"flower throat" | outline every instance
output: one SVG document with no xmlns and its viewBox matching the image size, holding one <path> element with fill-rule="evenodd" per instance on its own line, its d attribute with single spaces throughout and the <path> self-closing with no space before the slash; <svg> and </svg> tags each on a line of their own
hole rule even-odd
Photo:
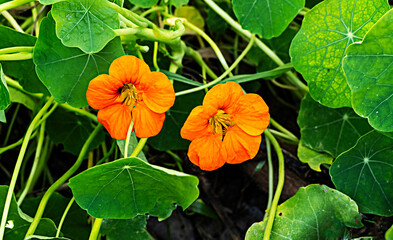
<svg viewBox="0 0 393 240">
<path fill-rule="evenodd" d="M 122 100 L 122 104 L 126 104 L 128 107 L 133 108 L 135 105 L 137 101 L 141 101 L 143 99 L 138 95 L 137 90 L 133 84 L 129 83 L 124 83 L 124 86 L 120 89 L 118 90 L 122 90 L 120 92 Z"/>
<path fill-rule="evenodd" d="M 231 119 L 231 116 L 223 111 L 224 110 L 219 109 L 216 114 L 209 119 L 209 122 L 210 124 L 213 128 L 213 132 L 218 134 L 222 134 L 223 136 L 224 137 L 228 128 L 229 127 L 234 125 Z"/>
</svg>

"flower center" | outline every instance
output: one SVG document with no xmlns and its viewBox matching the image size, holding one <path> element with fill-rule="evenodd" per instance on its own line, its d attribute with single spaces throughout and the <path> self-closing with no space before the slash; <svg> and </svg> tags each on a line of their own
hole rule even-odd
<svg viewBox="0 0 393 240">
<path fill-rule="evenodd" d="M 122 104 L 125 104 L 131 108 L 133 108 L 135 105 L 137 101 L 141 101 L 142 99 L 140 95 L 139 97 L 137 90 L 133 84 L 129 83 L 124 83 L 124 85 L 121 89 L 121 94 Z"/>
<path fill-rule="evenodd" d="M 230 115 L 224 112 L 223 110 L 219 109 L 216 114 L 209 119 L 209 123 L 212 125 L 214 134 L 215 133 L 222 134 L 223 136 L 224 137 L 229 126 L 234 126 L 234 124 L 232 120 Z"/>
</svg>

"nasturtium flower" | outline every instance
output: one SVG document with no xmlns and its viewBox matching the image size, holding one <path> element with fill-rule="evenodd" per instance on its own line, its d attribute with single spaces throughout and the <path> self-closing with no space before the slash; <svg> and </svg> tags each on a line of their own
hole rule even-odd
<svg viewBox="0 0 393 240">
<path fill-rule="evenodd" d="M 175 98 L 175 94 L 173 86 L 166 76 L 166 75 L 160 72 L 151 72 L 148 65 L 143 61 L 131 55 L 124 55 L 114 60 L 111 64 L 109 70 L 109 74 L 102 74 L 90 81 L 86 95 L 88 103 L 91 107 L 99 110 L 97 116 L 98 121 L 104 125 L 107 130 L 114 139 L 122 140 L 126 138 L 128 129 L 132 120 L 134 124 L 135 135 L 140 138 L 145 138 L 154 136 L 158 134 L 162 128 L 165 117 L 165 112 L 174 104 Z"/>
<path fill-rule="evenodd" d="M 197 165 L 203 170 L 214 170 L 224 165 L 224 163 L 234 164 L 241 163 L 254 157 L 258 152 L 261 141 L 261 135 L 268 125 L 270 120 L 269 109 L 263 99 L 258 94 L 244 94 L 240 85 L 234 82 L 226 82 L 228 83 L 215 85 L 206 95 L 201 106 L 194 107 L 181 130 L 181 137 L 192 141 L 189 147 L 188 154 L 190 161 Z"/>
</svg>

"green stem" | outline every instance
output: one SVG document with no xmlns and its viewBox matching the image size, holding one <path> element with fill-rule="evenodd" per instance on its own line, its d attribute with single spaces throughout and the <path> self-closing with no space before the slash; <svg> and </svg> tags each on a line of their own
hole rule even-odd
<svg viewBox="0 0 393 240">
<path fill-rule="evenodd" d="M 24 189 L 21 194 L 17 202 L 19 206 L 21 205 L 24 199 L 31 188 L 32 181 L 33 181 L 40 158 L 41 154 L 41 152 L 45 137 L 45 128 L 46 122 L 43 122 L 43 123 L 40 128 L 40 132 L 38 137 L 38 141 L 35 154 L 33 165 L 32 165 L 30 173 Z"/>
<path fill-rule="evenodd" d="M 287 135 L 279 131 L 273 130 L 275 129 L 270 129 L 270 131 L 273 135 L 282 139 L 283 141 L 288 142 L 295 145 L 298 145 L 298 142 Z"/>
<path fill-rule="evenodd" d="M 2 216 L 0 228 L 0 239 L 4 239 L 4 233 L 8 215 L 9 210 L 11 202 L 12 196 L 14 192 L 15 187 L 18 176 L 28 144 L 36 124 L 53 102 L 53 98 L 50 98 L 34 118 L 27 130 L 20 150 L 19 155 L 16 162 L 13 174 L 11 180 L 6 199 Z"/>
<path fill-rule="evenodd" d="M 38 225 L 44 211 L 47 203 L 49 199 L 56 189 L 61 185 L 75 173 L 79 168 L 84 159 L 84 157 L 88 151 L 88 149 L 91 143 L 99 132 L 102 126 L 101 124 L 100 124 L 96 126 L 96 127 L 84 144 L 76 161 L 72 167 L 62 176 L 55 182 L 53 183 L 45 193 L 41 200 L 38 208 L 34 218 L 26 234 L 26 238 L 30 235 L 34 234 L 35 231 Z"/>
<path fill-rule="evenodd" d="M 58 228 L 56 234 L 56 238 L 60 236 L 60 232 L 63 224 L 68 213 L 75 199 L 76 198 L 72 197 L 67 206 L 63 214 L 59 223 Z"/>
<path fill-rule="evenodd" d="M 159 6 L 151 8 L 140 14 L 141 17 L 144 17 L 149 14 L 157 11 L 163 11 L 167 8 L 164 6 Z"/>
<path fill-rule="evenodd" d="M 97 240 L 99 233 L 100 229 L 103 219 L 101 218 L 96 218 L 94 222 L 93 227 L 90 234 L 89 239 L 90 240 Z"/>
<path fill-rule="evenodd" d="M 59 106 L 67 110 L 72 111 L 79 114 L 80 115 L 84 116 L 90 119 L 94 122 L 98 123 L 97 116 L 85 110 L 78 108 L 73 107 L 67 104 L 60 104 Z"/>
<path fill-rule="evenodd" d="M 25 138 L 22 138 L 20 139 L 16 142 L 5 147 L 0 148 L 0 154 L 2 154 L 7 151 L 12 149 L 22 144 L 24 139 Z M 34 133 L 30 136 L 30 138 L 31 140 L 34 136 L 35 138 L 36 132 L 32 132 Z"/>
<path fill-rule="evenodd" d="M 205 69 L 207 74 L 213 79 L 219 78 L 218 77 L 213 71 L 205 62 L 200 54 L 200 53 L 189 47 L 187 47 L 185 53 L 186 55 L 190 57 L 199 64 L 202 68 L 203 69 Z"/>
<path fill-rule="evenodd" d="M 32 59 L 32 53 L 20 52 L 19 53 L 5 54 L 0 55 L 0 61 L 14 61 L 25 60 Z"/>
<path fill-rule="evenodd" d="M 285 172 L 284 168 L 285 168 L 283 155 L 282 150 L 279 144 L 272 134 L 271 135 L 270 130 L 266 129 L 264 133 L 265 133 L 265 137 L 269 138 L 276 152 L 278 159 L 279 167 L 278 172 L 278 179 L 277 188 L 273 198 L 272 205 L 268 213 L 268 220 L 265 229 L 264 236 L 263 240 L 267 240 L 270 239 L 270 236 L 272 229 L 276 213 L 277 207 L 281 194 L 284 184 L 285 176 Z"/>
<path fill-rule="evenodd" d="M 268 162 L 269 174 L 269 187 L 268 200 L 267 209 L 270 209 L 272 204 L 274 187 L 273 185 L 274 181 L 273 176 L 273 167 L 271 151 L 271 146 L 269 138 L 265 138 L 266 144 L 266 149 Z"/>
<path fill-rule="evenodd" d="M 131 136 L 134 126 L 134 122 L 132 120 L 128 129 L 127 135 L 125 143 L 124 154 L 124 158 L 127 158 L 128 154 L 128 149 Z"/>
<path fill-rule="evenodd" d="M 152 27 L 154 24 L 145 18 L 142 17 L 127 9 L 121 7 L 114 3 L 108 1 L 107 4 L 108 6 L 116 11 L 131 21 L 135 24 L 139 26 L 144 28 L 148 27 Z"/>
<path fill-rule="evenodd" d="M 182 162 L 183 162 L 181 158 L 176 154 L 169 150 L 165 151 L 174 158 L 172 159 L 174 159 L 177 166 L 181 172 L 184 172 L 182 166 Z"/>
<path fill-rule="evenodd" d="M 157 62 L 158 47 L 158 43 L 156 40 L 154 43 L 153 59 L 153 64 L 156 70 L 156 71 L 160 71 L 160 69 Z"/>
<path fill-rule="evenodd" d="M 179 92 L 175 93 L 175 96 L 179 96 L 192 93 L 198 91 L 202 90 L 208 87 L 212 86 L 216 84 L 222 80 L 238 65 L 248 52 L 251 48 L 254 42 L 255 36 L 254 34 L 247 46 L 240 55 L 230 67 L 219 77 L 213 81 L 205 85 L 204 85 L 186 90 Z"/>
<path fill-rule="evenodd" d="M 12 117 L 8 127 L 5 139 L 3 143 L 3 146 L 5 146 L 8 142 L 12 129 L 13 126 L 15 122 L 15 120 L 20 108 L 20 104 L 17 104 Z"/>
<path fill-rule="evenodd" d="M 10 13 L 8 11 L 5 11 L 1 12 L 1 13 L 13 27 L 16 31 L 23 33 L 25 32 L 23 30 L 20 26 Z"/>
<path fill-rule="evenodd" d="M 130 156 L 131 157 L 137 157 L 142 150 L 148 139 L 149 138 L 141 138 L 138 143 L 134 150 Z"/>
<path fill-rule="evenodd" d="M 113 141 L 113 143 L 109 151 L 110 152 L 108 152 L 95 164 L 98 165 L 99 165 L 103 162 L 112 154 L 114 150 L 116 145 L 116 141 Z"/>
<path fill-rule="evenodd" d="M 234 20 L 224 11 L 212 0 L 204 0 L 207 4 L 208 5 L 219 15 L 237 32 L 241 35 L 246 37 L 246 38 L 250 39 L 252 35 L 249 31 L 242 29 L 241 25 Z M 284 65 L 284 62 L 268 47 L 259 39 L 255 39 L 255 44 L 273 60 L 276 64 L 280 66 Z M 291 83 L 298 87 L 300 89 L 305 92 L 308 92 L 308 88 L 301 80 L 296 77 L 296 75 L 291 72 L 287 72 L 286 74 L 291 81 Z"/>
<path fill-rule="evenodd" d="M 270 122 L 272 125 L 273 126 L 280 131 L 287 135 L 289 139 L 297 143 L 299 142 L 299 139 L 292 133 L 277 122 L 272 118 L 270 118 Z"/>
<path fill-rule="evenodd" d="M 12 1 L 6 2 L 2 4 L 0 4 L 0 12 L 2 12 L 6 10 L 14 8 L 27 3 L 35 1 L 33 0 L 14 0 Z"/>
</svg>

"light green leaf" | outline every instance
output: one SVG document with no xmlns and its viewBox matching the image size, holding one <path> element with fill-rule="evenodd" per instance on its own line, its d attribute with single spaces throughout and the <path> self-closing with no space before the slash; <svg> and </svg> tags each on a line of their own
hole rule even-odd
<svg viewBox="0 0 393 240">
<path fill-rule="evenodd" d="M 10 94 L 7 85 L 4 75 L 3 68 L 2 70 L 2 66 L 0 63 L 0 110 L 5 110 L 11 103 Z"/>
<path fill-rule="evenodd" d="M 132 219 L 104 219 L 102 223 L 100 231 L 102 235 L 106 237 L 107 240 L 119 240 L 123 239 L 142 240 L 149 240 L 149 234 L 146 229 L 147 219 L 148 217 L 144 215 L 138 216 Z"/>
<path fill-rule="evenodd" d="M 188 4 L 189 0 L 169 0 L 170 5 L 174 5 L 176 7 L 180 7 L 180 6 Z"/>
<path fill-rule="evenodd" d="M 333 160 L 333 158 L 331 155 L 315 151 L 311 149 L 306 146 L 300 140 L 298 147 L 298 157 L 301 162 L 306 163 L 310 166 L 310 168 L 314 170 L 319 172 L 321 171 L 320 166 L 322 164 L 326 164 L 331 165 Z"/>
<path fill-rule="evenodd" d="M 4 110 L 0 110 L 0 122 L 6 123 L 6 118 Z"/>
<path fill-rule="evenodd" d="M 157 4 L 158 2 L 158 0 L 129 0 L 129 2 L 137 6 L 144 8 L 149 8 Z"/>
<path fill-rule="evenodd" d="M 316 102 L 307 94 L 302 101 L 297 121 L 301 131 L 301 140 L 306 146 L 316 151 L 326 152 L 335 157 L 355 145 L 358 138 L 373 129 L 368 124 L 366 120 L 356 115 L 351 108 L 343 108 L 335 109 L 326 107 Z"/>
<path fill-rule="evenodd" d="M 56 33 L 64 45 L 70 47 L 77 47 L 86 53 L 96 53 L 102 50 L 107 45 L 109 41 L 117 36 L 113 30 L 120 28 L 120 23 L 118 17 L 119 13 L 109 7 L 106 0 L 69 0 L 60 2 L 54 4 L 52 8 L 52 14 L 56 24 Z"/>
<path fill-rule="evenodd" d="M 363 136 L 362 136 L 354 147 L 340 155 L 333 163 L 330 169 L 330 174 L 333 182 L 337 189 L 343 192 L 356 201 L 359 206 L 361 212 L 375 214 L 383 216 L 393 216 L 393 139 L 385 136 L 375 131 L 373 131 Z"/>
<path fill-rule="evenodd" d="M 385 239 L 388 240 L 393 240 L 393 225 L 392 225 L 385 234 Z"/>
<path fill-rule="evenodd" d="M 92 216 L 98 218 L 130 219 L 138 215 L 142 215 L 150 212 L 160 200 L 171 201 L 171 203 L 176 203 L 186 209 L 198 196 L 199 192 L 197 187 L 199 179 L 193 176 L 149 164 L 138 158 L 126 158 L 94 167 L 87 170 L 70 179 L 69 185 L 75 198 L 76 202 Z"/>
<path fill-rule="evenodd" d="M 11 86 L 10 85 L 9 90 L 10 94 L 11 102 L 23 104 L 25 107 L 33 111 L 35 109 L 36 105 L 39 101 L 38 99 L 33 98 L 33 97 L 28 95 L 22 91 L 21 91 L 18 89 L 14 88 Z"/>
<path fill-rule="evenodd" d="M 350 44 L 354 42 L 361 41 L 365 34 L 371 27 L 385 12 L 389 10 L 389 3 L 385 0 L 377 0 L 373 1 L 365 0 L 326 0 L 317 5 L 309 12 L 305 16 L 300 30 L 293 40 L 290 49 L 290 54 L 292 58 L 292 62 L 296 70 L 301 73 L 308 84 L 311 96 L 317 101 L 326 106 L 337 108 L 345 106 L 351 106 L 351 92 L 341 67 L 343 59 L 345 55 L 345 51 Z"/>
<path fill-rule="evenodd" d="M 187 21 L 191 23 L 197 27 L 203 30 L 205 25 L 205 23 L 204 19 L 198 9 L 192 6 L 182 6 L 175 9 L 174 16 L 177 17 L 187 19 Z M 196 34 L 194 31 L 186 27 L 185 32 L 185 34 Z"/>
<path fill-rule="evenodd" d="M 355 202 L 347 196 L 340 192 L 323 185 L 315 185 L 300 188 L 296 194 L 282 204 L 278 206 L 270 239 L 272 240 L 281 239 L 300 239 L 304 240 L 327 239 L 337 239 L 342 236 L 347 231 L 346 227 L 359 228 L 363 226 L 361 222 L 361 217 L 358 212 L 358 208 Z M 259 240 L 263 238 L 266 221 L 254 224 L 248 229 L 245 240 Z"/>
<path fill-rule="evenodd" d="M 273 1 L 269 0 L 255 0 L 251 1 L 237 0 L 233 0 L 233 9 L 235 14 L 243 28 L 255 34 L 261 35 L 263 38 L 268 39 L 279 36 L 288 26 L 303 7 L 304 9 L 305 0 L 277 0 Z"/>
<path fill-rule="evenodd" d="M 138 143 L 138 141 L 135 135 L 135 133 L 134 131 L 131 135 L 128 147 L 128 155 L 129 157 L 137 145 Z M 116 142 L 118 146 L 121 153 L 121 156 L 124 157 L 124 153 L 125 145 L 126 140 L 116 140 Z M 147 162 L 147 159 L 142 150 L 138 155 L 137 157 L 140 158 L 146 162 Z"/>
<path fill-rule="evenodd" d="M 47 120 L 46 130 L 48 135 L 55 144 L 62 144 L 64 147 L 64 151 L 72 154 L 78 156 L 85 142 L 88 138 L 94 129 L 94 125 L 93 125 L 91 120 L 84 116 L 78 114 L 74 112 L 64 110 L 64 109 L 57 108 L 50 116 Z M 95 149 L 105 140 L 105 132 L 101 130 L 93 140 L 89 147 L 89 151 Z"/>
<path fill-rule="evenodd" d="M 75 107 L 80 107 L 87 106 L 86 93 L 89 81 L 101 73 L 107 73 L 110 63 L 116 58 L 124 54 L 120 39 L 116 38 L 107 45 L 101 52 L 94 54 L 87 54 L 76 48 L 65 47 L 56 36 L 55 31 L 55 23 L 50 14 L 41 21 L 39 37 L 35 48 L 33 60 L 36 65 L 36 70 L 40 79 L 47 87 L 56 101 L 60 103 L 68 103 Z"/>
<path fill-rule="evenodd" d="M 370 30 L 365 37 L 362 43 L 353 44 L 348 47 L 346 58 L 344 60 L 343 67 L 350 87 L 352 92 L 352 104 L 356 113 L 363 117 L 367 118 L 371 126 L 380 131 L 393 131 L 393 68 L 392 64 L 393 60 L 393 48 L 392 44 L 393 34 L 393 11 L 391 10 L 381 18 Z"/>
</svg>

